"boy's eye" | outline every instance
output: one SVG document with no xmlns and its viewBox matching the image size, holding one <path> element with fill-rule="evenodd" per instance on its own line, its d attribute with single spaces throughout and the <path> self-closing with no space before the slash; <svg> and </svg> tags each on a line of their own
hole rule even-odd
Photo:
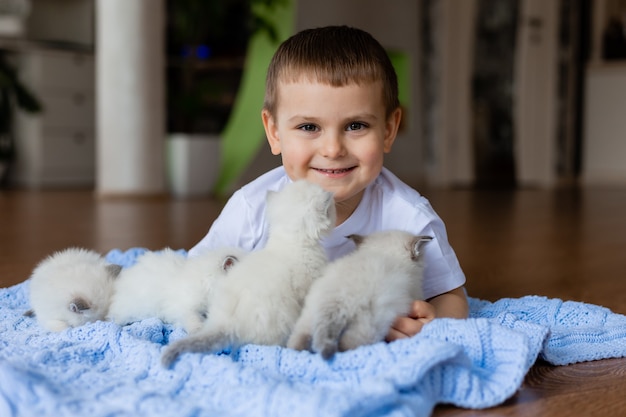
<svg viewBox="0 0 626 417">
<path fill-rule="evenodd" d="M 317 130 L 317 126 L 316 126 L 313 124 L 304 124 L 299 126 L 298 125 L 298 129 L 306 132 L 314 132 Z"/>
<path fill-rule="evenodd" d="M 352 131 L 356 130 L 360 130 L 366 127 L 367 126 L 363 123 L 359 122 L 352 122 L 347 126 L 347 130 Z"/>
</svg>

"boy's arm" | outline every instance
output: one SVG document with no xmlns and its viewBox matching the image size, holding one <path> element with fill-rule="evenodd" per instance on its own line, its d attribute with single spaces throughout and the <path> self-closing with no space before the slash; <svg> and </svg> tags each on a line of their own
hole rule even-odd
<svg viewBox="0 0 626 417">
<path fill-rule="evenodd" d="M 460 319 L 467 318 L 469 313 L 469 308 L 465 291 L 463 287 L 460 287 L 432 298 L 427 301 L 414 301 L 413 305 L 408 317 L 397 317 L 386 337 L 387 342 L 402 338 L 410 337 L 420 332 L 424 325 L 436 318 L 456 318 Z"/>
<path fill-rule="evenodd" d="M 468 317 L 469 311 L 468 303 L 464 287 L 460 287 L 432 298 L 427 301 L 435 307 L 435 318 L 454 318 L 463 319 Z"/>
</svg>

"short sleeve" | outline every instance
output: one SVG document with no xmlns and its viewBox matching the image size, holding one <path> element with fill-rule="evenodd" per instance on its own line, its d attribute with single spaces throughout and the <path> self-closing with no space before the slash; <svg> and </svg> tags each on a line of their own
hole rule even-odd
<svg viewBox="0 0 626 417">
<path fill-rule="evenodd" d="M 220 214 L 211 226 L 208 232 L 202 240 L 189 250 L 189 256 L 193 256 L 223 247 L 238 247 L 248 251 L 253 250 L 258 244 L 262 233 L 258 230 L 262 228 L 262 224 L 254 220 L 259 216 L 246 200 L 243 192 L 238 189 L 228 201 Z"/>
<path fill-rule="evenodd" d="M 289 180 L 282 167 L 278 167 L 264 174 L 236 191 L 230 198 L 204 238 L 189 250 L 189 256 L 193 256 L 223 247 L 238 247 L 247 251 L 252 251 L 265 245 L 268 233 L 268 227 L 265 217 L 265 203 L 268 190 L 278 190 L 286 184 Z"/>
<path fill-rule="evenodd" d="M 388 170 L 384 174 L 376 184 L 376 189 L 372 194 L 372 198 L 379 201 L 369 202 L 372 207 L 380 206 L 381 229 L 401 229 L 417 235 L 427 235 L 434 238 L 424 246 L 423 252 L 425 267 L 424 273 L 423 290 L 426 300 L 465 285 L 466 279 L 455 253 L 448 240 L 445 224 L 426 198 L 394 176 Z"/>
</svg>

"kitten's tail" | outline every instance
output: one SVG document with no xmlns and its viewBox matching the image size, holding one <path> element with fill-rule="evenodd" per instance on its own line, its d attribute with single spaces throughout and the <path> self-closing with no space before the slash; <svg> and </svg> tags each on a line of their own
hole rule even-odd
<svg viewBox="0 0 626 417">
<path fill-rule="evenodd" d="M 313 327 L 311 346 L 314 352 L 321 353 L 322 357 L 327 360 L 333 357 L 338 350 L 339 342 L 341 336 L 348 324 L 348 317 L 342 309 L 340 305 L 331 305 L 324 308 L 317 317 L 317 320 Z"/>
<path fill-rule="evenodd" d="M 182 353 L 216 353 L 222 351 L 230 345 L 228 335 L 221 331 L 219 332 L 203 332 L 177 341 L 166 347 L 162 355 L 161 360 L 162 365 L 166 368 L 170 368 Z"/>
</svg>

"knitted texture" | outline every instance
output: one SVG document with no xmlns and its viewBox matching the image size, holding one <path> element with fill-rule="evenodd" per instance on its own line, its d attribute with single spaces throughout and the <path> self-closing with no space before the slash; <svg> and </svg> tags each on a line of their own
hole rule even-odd
<svg viewBox="0 0 626 417">
<path fill-rule="evenodd" d="M 122 327 L 110 322 L 98 322 L 57 333 L 45 332 L 34 319 L 23 316 L 28 307 L 29 280 L 0 292 L 0 416 L 177 416 L 428 416 L 439 402 L 470 408 L 484 408 L 500 404 L 518 390 L 528 370 L 539 355 L 555 365 L 603 358 L 620 357 L 626 355 L 626 318 L 599 306 L 539 297 L 500 300 L 494 303 L 470 298 L 471 318 L 464 320 L 442 319 L 431 322 L 417 336 L 391 343 L 379 343 L 338 354 L 328 362 L 319 355 L 272 346 L 247 345 L 238 350 L 218 354 L 184 354 L 169 371 L 160 365 L 160 356 L 165 344 L 186 336 L 184 331 L 153 318 Z M 106 256 L 110 261 L 129 267 L 145 249 L 136 248 L 126 251 L 112 251 Z"/>
</svg>

